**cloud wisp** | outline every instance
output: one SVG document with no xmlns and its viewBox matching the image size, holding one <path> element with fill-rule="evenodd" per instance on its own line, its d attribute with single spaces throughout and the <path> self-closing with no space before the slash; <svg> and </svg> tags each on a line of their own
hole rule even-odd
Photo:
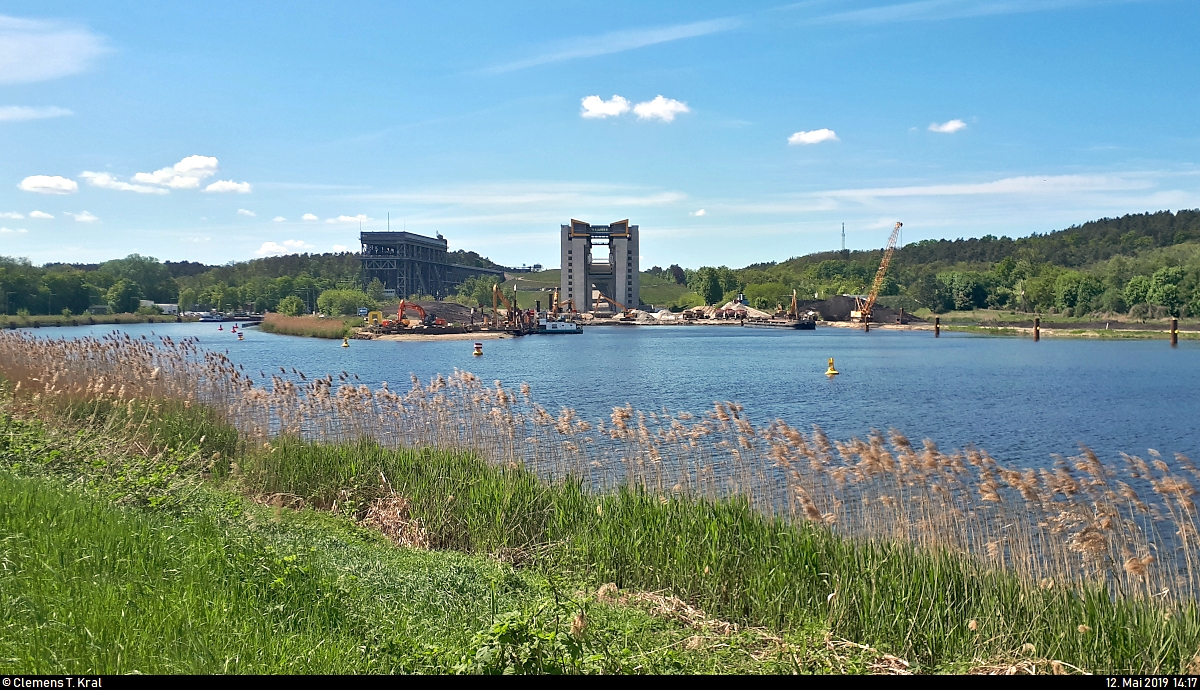
<svg viewBox="0 0 1200 690">
<path fill-rule="evenodd" d="M 9 219 L 18 220 L 26 218 L 23 214 L 16 212 L 0 212 L 0 219 Z"/>
<path fill-rule="evenodd" d="M 71 179 L 59 176 L 36 175 L 26 177 L 17 186 L 23 191 L 44 194 L 58 195 L 74 193 L 78 191 L 78 183 Z"/>
<path fill-rule="evenodd" d="M 967 128 L 966 124 L 963 120 L 957 119 L 953 119 L 943 123 L 931 123 L 927 129 L 933 132 L 951 134 Z"/>
<path fill-rule="evenodd" d="M 340 215 L 334 218 L 330 218 L 326 220 L 326 223 L 332 224 L 345 223 L 364 223 L 373 220 L 364 214 L 359 214 L 354 216 Z"/>
<path fill-rule="evenodd" d="M 87 211 L 83 211 L 79 213 L 74 213 L 68 212 L 77 222 L 90 223 L 98 221 L 98 217 Z"/>
<path fill-rule="evenodd" d="M 662 27 L 616 31 L 590 37 L 579 37 L 559 42 L 540 55 L 487 68 L 483 72 L 497 74 L 511 72 L 541 65 L 582 58 L 593 57 L 621 52 L 652 45 L 727 31 L 740 25 L 741 21 L 735 18 L 723 18 Z"/>
<path fill-rule="evenodd" d="M 167 194 L 172 190 L 184 190 L 199 189 L 205 180 L 216 175 L 220 164 L 216 157 L 193 155 L 182 159 L 174 165 L 149 172 L 139 172 L 133 175 L 132 182 L 123 181 L 113 174 L 84 171 L 81 176 L 93 186 L 108 189 L 146 194 Z M 223 192 L 250 193 L 253 187 L 247 182 L 236 182 L 232 180 L 220 180 L 207 185 L 202 191 L 207 192 Z"/>
<path fill-rule="evenodd" d="M 707 215 L 707 211 L 703 208 L 693 212 L 689 212 L 689 215 L 695 217 L 702 217 Z"/>
<path fill-rule="evenodd" d="M 28 217 L 38 219 L 51 219 L 55 217 L 53 215 L 39 210 L 35 210 L 30 213 Z"/>
<path fill-rule="evenodd" d="M 27 233 L 27 229 L 23 228 L 18 228 L 12 229 L 5 227 L 0 227 L 0 234 L 18 234 Z"/>
<path fill-rule="evenodd" d="M 1059 175 L 1055 176 L 1021 176 L 998 179 L 992 182 L 832 190 L 814 193 L 813 196 L 848 199 L 866 199 L 896 197 L 917 197 L 1015 194 L 1023 195 L 1121 191 L 1147 189 L 1155 186 L 1153 182 L 1146 179 L 1115 175 Z"/>
<path fill-rule="evenodd" d="M 305 213 L 302 217 L 302 221 L 317 221 L 320 219 L 315 214 L 309 213 Z"/>
<path fill-rule="evenodd" d="M 255 252 L 257 256 L 280 255 L 298 253 L 300 250 L 313 248 L 313 245 L 301 240 L 293 240 L 289 239 L 279 243 L 272 241 L 264 242 L 259 249 Z"/>
<path fill-rule="evenodd" d="M 828 141 L 839 141 L 839 139 L 834 131 L 826 128 L 808 131 L 800 131 L 793 134 L 787 140 L 789 145 L 810 145 Z"/>
<path fill-rule="evenodd" d="M 933 21 L 1013 14 L 1019 14 L 1102 5 L 1124 4 L 1146 0 L 918 0 L 913 2 L 896 3 L 834 13 L 812 18 L 806 23 L 819 24 L 842 23 L 877 24 L 917 21 Z"/>
<path fill-rule="evenodd" d="M 285 222 L 287 219 L 281 216 L 277 216 L 272 219 L 273 222 Z"/>
<path fill-rule="evenodd" d="M 95 59 L 108 51 L 105 39 L 86 28 L 53 22 L 23 19 L 0 14 L 0 83 L 30 83 L 58 78 L 85 71 Z"/>
<path fill-rule="evenodd" d="M 247 209 L 239 208 L 236 213 L 240 216 L 252 218 L 256 217 L 256 213 Z"/>
<path fill-rule="evenodd" d="M 131 191 L 136 193 L 165 195 L 169 193 L 167 189 L 146 185 L 133 184 L 121 181 L 110 173 L 100 173 L 85 171 L 80 175 L 91 185 L 96 187 L 121 191 Z"/>
<path fill-rule="evenodd" d="M 0 122 L 15 122 L 59 117 L 73 115 L 72 111 L 64 108 L 51 106 L 45 107 L 15 106 L 0 106 Z"/>
</svg>

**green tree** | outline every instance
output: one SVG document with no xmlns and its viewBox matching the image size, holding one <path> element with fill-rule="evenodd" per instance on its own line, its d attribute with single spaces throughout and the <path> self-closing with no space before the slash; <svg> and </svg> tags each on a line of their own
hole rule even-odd
<svg viewBox="0 0 1200 690">
<path fill-rule="evenodd" d="M 385 286 L 378 278 L 373 278 L 367 287 L 366 294 L 373 300 L 377 302 L 381 301 L 383 299 Z"/>
<path fill-rule="evenodd" d="M 354 315 L 360 307 L 374 310 L 378 308 L 378 304 L 365 293 L 359 290 L 345 289 L 334 289 L 322 292 L 317 299 L 318 307 L 321 312 L 330 315 Z"/>
<path fill-rule="evenodd" d="M 197 294 L 195 290 L 191 288 L 184 288 L 179 291 L 178 300 L 180 312 L 193 310 L 197 300 Z"/>
<path fill-rule="evenodd" d="M 1103 285 L 1096 279 L 1086 274 L 1076 271 L 1066 271 L 1058 275 L 1055 284 L 1055 305 L 1061 310 L 1071 309 L 1073 314 L 1077 316 L 1091 308 L 1092 300 L 1103 293 Z"/>
<path fill-rule="evenodd" d="M 101 264 L 99 271 L 108 274 L 118 280 L 125 279 L 135 283 L 140 286 L 146 298 L 159 302 L 173 301 L 176 297 L 178 288 L 167 267 L 155 258 L 132 254 L 122 259 L 112 260 Z"/>
<path fill-rule="evenodd" d="M 296 316 L 306 312 L 305 306 L 303 301 L 295 295 L 289 295 L 279 301 L 276 308 L 279 313 L 288 316 Z"/>
<path fill-rule="evenodd" d="M 138 301 L 144 297 L 141 287 L 136 283 L 128 279 L 122 278 L 111 286 L 107 293 L 107 302 L 111 310 L 115 313 L 129 312 L 133 314 L 139 307 Z"/>
<path fill-rule="evenodd" d="M 706 266 L 696 270 L 694 274 L 689 277 L 688 287 L 705 300 L 705 304 L 712 305 L 719 302 L 726 291 L 722 286 L 720 274 L 716 268 Z"/>
<path fill-rule="evenodd" d="M 1141 275 L 1136 275 L 1131 278 L 1126 285 L 1124 291 L 1124 300 L 1131 309 L 1135 305 L 1148 303 L 1148 297 L 1151 287 L 1151 282 L 1149 277 Z"/>
</svg>

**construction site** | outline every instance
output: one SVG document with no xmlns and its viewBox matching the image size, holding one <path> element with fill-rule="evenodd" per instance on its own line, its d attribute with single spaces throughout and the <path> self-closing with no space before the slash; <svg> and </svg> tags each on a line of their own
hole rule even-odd
<svg viewBox="0 0 1200 690">
<path fill-rule="evenodd" d="M 502 270 L 480 269 L 445 263 L 445 239 L 424 238 L 407 233 L 364 233 L 364 248 L 368 239 L 372 242 L 372 254 L 364 256 L 364 268 L 376 276 L 392 271 L 385 284 L 394 285 L 398 295 L 415 285 L 430 287 L 432 295 L 446 291 L 470 274 L 494 278 L 489 305 L 473 308 L 450 302 L 401 299 L 393 314 L 376 311 L 366 314 L 358 338 L 407 335 L 446 336 L 489 333 L 511 335 L 581 333 L 584 326 L 673 325 L 716 325 L 803 330 L 815 330 L 817 323 L 860 326 L 869 331 L 872 325 L 924 323 L 903 310 L 881 306 L 877 301 L 903 224 L 896 222 L 868 294 L 832 296 L 826 299 L 800 300 L 794 289 L 789 301 L 769 312 L 750 306 L 742 296 L 721 305 L 702 306 L 675 312 L 643 306 L 639 297 L 638 227 L 624 220 L 604 225 L 594 225 L 573 219 L 561 228 L 561 269 L 558 288 L 544 287 L 532 304 L 522 308 L 500 287 L 509 277 Z"/>
</svg>

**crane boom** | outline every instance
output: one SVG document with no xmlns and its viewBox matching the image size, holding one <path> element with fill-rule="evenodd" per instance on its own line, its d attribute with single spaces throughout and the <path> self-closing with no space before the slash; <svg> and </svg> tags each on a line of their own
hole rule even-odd
<svg viewBox="0 0 1200 690">
<path fill-rule="evenodd" d="M 851 316 L 865 322 L 869 321 L 891 259 L 895 251 L 899 233 L 902 227 L 902 222 L 896 222 L 875 277 L 871 290 L 865 302 L 860 302 L 857 313 L 852 312 Z"/>
</svg>

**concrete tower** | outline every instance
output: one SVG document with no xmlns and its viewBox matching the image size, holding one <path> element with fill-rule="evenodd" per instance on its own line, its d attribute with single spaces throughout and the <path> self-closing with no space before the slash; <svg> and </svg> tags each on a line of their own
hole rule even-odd
<svg viewBox="0 0 1200 690">
<path fill-rule="evenodd" d="M 584 312 L 612 313 L 619 310 L 598 297 L 601 293 L 631 309 L 640 306 L 639 228 L 625 220 L 605 225 L 593 225 L 572 219 L 569 225 L 561 225 L 561 273 L 560 300 L 573 300 L 577 310 Z"/>
</svg>

